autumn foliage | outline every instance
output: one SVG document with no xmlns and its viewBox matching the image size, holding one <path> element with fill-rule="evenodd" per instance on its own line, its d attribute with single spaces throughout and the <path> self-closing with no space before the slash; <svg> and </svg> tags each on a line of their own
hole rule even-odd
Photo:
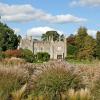
<svg viewBox="0 0 100 100">
<path fill-rule="evenodd" d="M 8 50 L 3 53 L 8 57 L 17 57 L 17 58 L 21 57 L 21 50 Z"/>
</svg>

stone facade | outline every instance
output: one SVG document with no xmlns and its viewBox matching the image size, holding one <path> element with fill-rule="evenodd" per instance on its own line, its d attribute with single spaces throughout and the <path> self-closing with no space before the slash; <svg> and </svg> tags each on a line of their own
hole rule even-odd
<svg viewBox="0 0 100 100">
<path fill-rule="evenodd" d="M 32 37 L 25 37 L 27 38 L 23 38 L 20 43 L 20 48 L 32 50 L 31 51 L 35 54 L 39 52 L 46 52 L 50 54 L 50 59 L 62 59 L 66 57 L 67 55 L 67 44 L 66 39 L 63 41 L 37 41 L 32 39 Z"/>
</svg>

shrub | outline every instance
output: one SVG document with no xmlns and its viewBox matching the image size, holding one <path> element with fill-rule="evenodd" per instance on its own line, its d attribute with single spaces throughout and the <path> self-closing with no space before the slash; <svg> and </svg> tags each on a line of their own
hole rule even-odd
<svg viewBox="0 0 100 100">
<path fill-rule="evenodd" d="M 21 49 L 21 58 L 25 59 L 25 61 L 32 63 L 34 61 L 34 57 L 32 52 L 30 50 L 26 49 Z"/>
<path fill-rule="evenodd" d="M 68 50 L 67 48 L 68 55 L 73 55 L 74 57 L 77 51 L 77 47 L 73 45 L 69 44 L 68 45 Z"/>
<path fill-rule="evenodd" d="M 7 65 L 16 65 L 16 66 L 20 64 L 25 64 L 26 63 L 24 59 L 13 57 L 9 58 L 6 58 L 1 61 L 2 64 Z"/>
<path fill-rule="evenodd" d="M 50 55 L 46 52 L 39 52 L 35 55 L 37 60 L 40 61 L 48 61 L 50 59 Z"/>
<path fill-rule="evenodd" d="M 33 76 L 32 80 L 33 78 L 33 89 L 32 94 L 35 95 L 39 95 L 37 96 L 42 95 L 49 94 L 52 98 L 56 98 L 57 95 L 60 95 L 61 92 L 64 92 L 70 89 L 71 88 L 75 89 L 76 90 L 77 90 L 85 86 L 81 83 L 81 81 L 82 83 L 81 78 L 77 73 L 70 69 L 68 69 L 64 66 L 61 66 L 61 68 L 59 63 L 59 68 L 57 65 L 55 66 L 54 67 L 52 63 L 52 66 L 44 68 L 43 67 L 43 71 L 41 73 L 39 72 L 40 74 L 35 77 L 35 80 Z"/>
<path fill-rule="evenodd" d="M 17 58 L 21 57 L 21 51 L 16 49 L 17 50 L 8 50 L 3 53 L 8 57 L 17 57 Z"/>
<path fill-rule="evenodd" d="M 0 60 L 4 59 L 6 56 L 3 52 L 0 52 Z"/>
</svg>

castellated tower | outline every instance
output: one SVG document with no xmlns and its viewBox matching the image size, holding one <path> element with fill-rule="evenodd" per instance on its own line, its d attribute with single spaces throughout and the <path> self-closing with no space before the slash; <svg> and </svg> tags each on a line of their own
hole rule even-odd
<svg viewBox="0 0 100 100">
<path fill-rule="evenodd" d="M 28 49 L 32 51 L 33 53 L 33 41 L 32 36 L 26 36 L 26 37 L 21 39 L 19 48 L 26 49 Z"/>
<path fill-rule="evenodd" d="M 50 59 L 64 59 L 67 55 L 67 42 L 65 37 L 64 41 L 59 41 L 61 40 L 57 41 L 53 41 L 52 39 L 49 41 L 37 41 L 33 40 L 32 36 L 28 36 L 30 37 L 26 37 L 21 40 L 20 44 L 20 48 L 32 50 L 31 51 L 35 54 L 39 52 L 46 52 L 50 54 Z"/>
</svg>

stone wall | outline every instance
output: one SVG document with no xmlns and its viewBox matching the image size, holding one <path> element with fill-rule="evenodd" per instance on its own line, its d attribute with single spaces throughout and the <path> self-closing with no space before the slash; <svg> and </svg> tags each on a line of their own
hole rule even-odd
<svg viewBox="0 0 100 100">
<path fill-rule="evenodd" d="M 52 41 L 33 41 L 33 39 L 31 38 L 26 38 L 22 39 L 20 44 L 20 48 L 32 50 L 31 51 L 35 54 L 39 52 L 46 52 L 50 54 L 50 58 L 53 59 L 62 58 L 62 59 L 66 57 L 67 55 L 67 44 L 66 39 L 63 41 L 54 41 L 56 42 Z"/>
<path fill-rule="evenodd" d="M 34 53 L 35 54 L 38 52 L 48 52 L 50 55 L 51 60 L 52 59 L 56 59 L 58 58 L 56 57 L 61 55 L 63 59 L 64 58 L 67 56 L 67 49 L 66 51 L 67 47 L 66 39 L 63 43 L 63 41 L 54 41 L 56 42 L 52 41 L 48 41 L 47 43 L 47 41 L 43 42 L 45 41 L 40 41 L 34 42 L 34 47 L 33 45 L 34 49 L 33 47 L 34 51 L 33 49 Z"/>
<path fill-rule="evenodd" d="M 28 49 L 32 51 L 33 53 L 33 41 L 32 37 L 26 37 L 21 40 L 19 48 L 26 49 Z"/>
</svg>

